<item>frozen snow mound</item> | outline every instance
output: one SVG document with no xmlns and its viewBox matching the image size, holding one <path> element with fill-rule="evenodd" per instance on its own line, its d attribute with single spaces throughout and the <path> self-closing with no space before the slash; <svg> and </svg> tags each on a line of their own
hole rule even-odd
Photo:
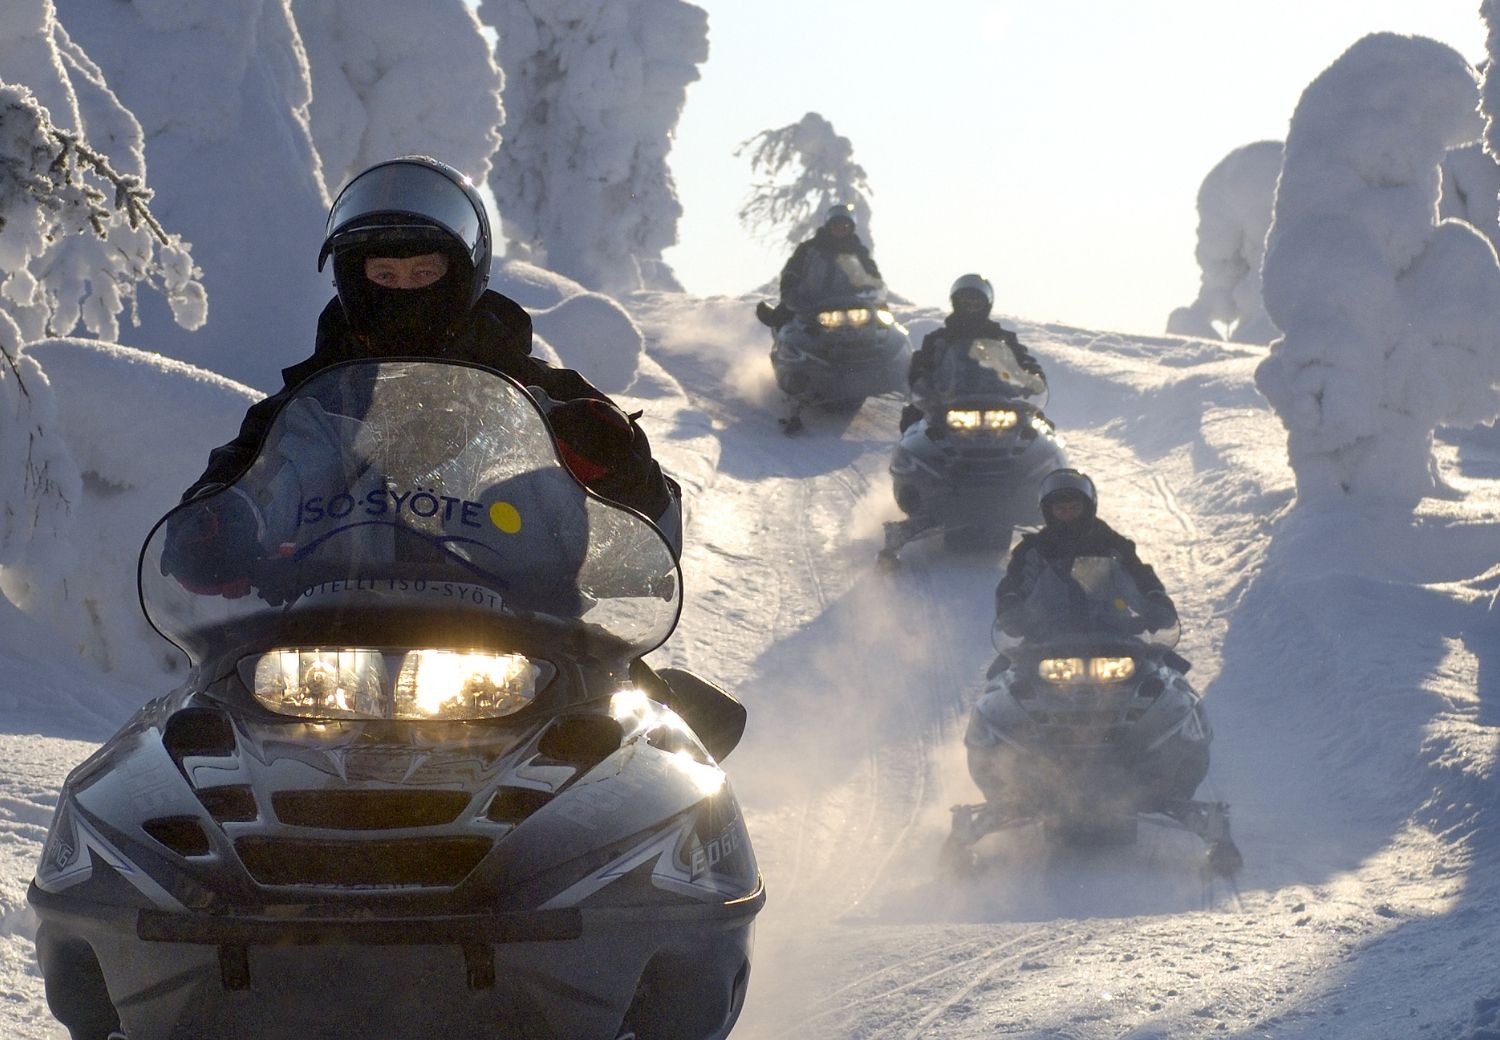
<svg viewBox="0 0 1500 1040">
<path fill-rule="evenodd" d="M 555 350 L 563 363 L 579 372 L 605 393 L 623 393 L 634 383 L 644 349 L 644 334 L 629 315 L 613 298 L 597 293 L 583 292 L 566 298 L 551 308 L 534 312 L 533 321 L 536 334 Z"/>
</svg>

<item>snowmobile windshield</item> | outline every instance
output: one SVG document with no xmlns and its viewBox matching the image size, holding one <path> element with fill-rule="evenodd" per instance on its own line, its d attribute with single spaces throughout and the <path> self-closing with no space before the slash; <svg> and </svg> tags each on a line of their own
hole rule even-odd
<svg viewBox="0 0 1500 1040">
<path fill-rule="evenodd" d="M 1042 645 L 1069 642 L 1119 643 L 1137 640 L 1148 645 L 1170 648 L 1175 646 L 1181 632 L 1175 618 L 1166 628 L 1153 627 L 1145 596 L 1121 563 L 1113 558 L 1087 556 L 1065 561 L 1049 561 L 1043 568 L 1031 592 L 1021 607 L 1014 644 Z"/>
<path fill-rule="evenodd" d="M 806 319 L 828 312 L 863 308 L 872 311 L 886 310 L 886 291 L 882 279 L 870 273 L 854 254 L 814 255 L 800 284 L 790 292 L 785 302 Z"/>
<path fill-rule="evenodd" d="M 277 646 L 492 646 L 509 641 L 603 659 L 634 657 L 663 643 L 675 626 L 681 605 L 679 568 L 666 538 L 641 515 L 590 494 L 564 466 L 542 411 L 529 394 L 502 374 L 470 365 L 416 360 L 351 361 L 325 370 L 296 388 L 279 409 L 252 465 L 231 485 L 180 505 L 158 523 L 141 552 L 138 587 L 149 622 L 196 664 L 215 654 L 258 652 Z"/>
<path fill-rule="evenodd" d="M 1024 399 L 1038 410 L 1044 408 L 1047 397 L 1047 384 L 1042 376 L 1023 367 L 1015 350 L 1002 339 L 976 338 L 965 346 L 946 351 L 941 355 L 931 380 L 935 392 L 941 401 L 996 399 L 1001 400 Z"/>
</svg>

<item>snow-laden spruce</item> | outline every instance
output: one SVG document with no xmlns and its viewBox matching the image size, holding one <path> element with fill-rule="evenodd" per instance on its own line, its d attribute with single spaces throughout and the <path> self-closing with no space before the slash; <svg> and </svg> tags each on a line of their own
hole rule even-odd
<svg viewBox="0 0 1500 1040">
<path fill-rule="evenodd" d="M 369 165 L 403 154 L 420 153 L 439 158 L 481 184 L 488 176 L 504 118 L 500 94 L 503 79 L 471 7 L 464 4 L 416 4 L 406 0 L 293 0 L 292 9 L 311 76 L 310 125 L 327 186 L 332 193 Z"/>
<path fill-rule="evenodd" d="M 687 85 L 700 77 L 697 66 L 708 59 L 707 17 L 702 8 L 677 0 L 486 0 L 479 5 L 479 18 L 498 32 L 498 62 L 504 70 L 505 139 L 490 180 L 513 257 L 534 261 L 594 289 L 609 292 L 679 287 L 662 251 L 675 244 L 681 209 L 666 159 L 685 102 Z"/>
<path fill-rule="evenodd" d="M 756 182 L 738 214 L 744 228 L 765 238 L 780 238 L 793 246 L 810 237 L 824 223 L 831 205 L 852 204 L 859 235 L 873 251 L 874 241 L 869 229 L 871 211 L 867 173 L 854 159 L 852 142 L 836 132 L 831 122 L 818 113 L 809 111 L 796 123 L 763 131 L 741 144 L 735 155 L 748 153 L 752 171 L 765 179 Z"/>
<path fill-rule="evenodd" d="M 1277 335 L 1262 302 L 1261 269 L 1284 147 L 1280 141 L 1262 141 L 1234 149 L 1209 172 L 1198 191 L 1197 206 L 1199 217 L 1195 255 L 1201 269 L 1200 290 L 1194 302 L 1173 312 L 1166 325 L 1169 333 L 1207 338 L 1223 337 L 1235 342 L 1268 343 Z"/>
<path fill-rule="evenodd" d="M 1441 488 L 1432 454 L 1433 430 L 1441 424 L 1474 424 L 1500 414 L 1500 354 L 1493 331 L 1500 326 L 1500 269 L 1487 239 L 1463 221 L 1437 221 L 1441 161 L 1446 150 L 1478 136 L 1476 73 L 1455 50 L 1426 38 L 1373 33 L 1357 42 L 1306 89 L 1292 117 L 1263 270 L 1266 312 L 1283 334 L 1257 372 L 1257 382 L 1288 431 L 1288 451 L 1302 502 L 1350 496 L 1412 502 Z"/>
</svg>

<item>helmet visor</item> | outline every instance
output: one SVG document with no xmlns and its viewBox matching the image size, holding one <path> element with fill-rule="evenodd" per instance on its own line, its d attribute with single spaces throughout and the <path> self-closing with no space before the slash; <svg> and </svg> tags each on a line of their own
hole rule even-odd
<svg viewBox="0 0 1500 1040">
<path fill-rule="evenodd" d="M 328 239 L 320 260 L 320 267 L 337 240 L 339 245 L 386 239 L 399 242 L 405 235 L 422 232 L 431 233 L 435 227 L 450 235 L 473 263 L 477 263 L 485 235 L 482 216 L 465 190 L 448 176 L 435 169 L 413 163 L 393 162 L 370 169 L 348 184 L 331 207 L 328 223 Z"/>
</svg>

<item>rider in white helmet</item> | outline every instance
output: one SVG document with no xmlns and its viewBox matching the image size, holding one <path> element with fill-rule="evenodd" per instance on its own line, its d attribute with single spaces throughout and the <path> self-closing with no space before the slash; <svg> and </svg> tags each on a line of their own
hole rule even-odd
<svg viewBox="0 0 1500 1040">
<path fill-rule="evenodd" d="M 1041 366 L 1013 332 L 1004 328 L 990 318 L 994 300 L 993 285 L 982 275 L 971 273 L 960 276 L 950 288 L 951 311 L 941 327 L 927 334 L 918 350 L 914 353 L 909 367 L 908 382 L 915 397 L 922 398 L 930 393 L 929 377 L 936 369 L 944 353 L 955 348 L 966 349 L 975 339 L 994 339 L 1005 343 L 1013 349 L 1021 366 L 1029 372 L 1042 375 Z M 899 427 L 903 432 L 923 415 L 921 408 L 909 403 L 903 410 Z"/>
</svg>

